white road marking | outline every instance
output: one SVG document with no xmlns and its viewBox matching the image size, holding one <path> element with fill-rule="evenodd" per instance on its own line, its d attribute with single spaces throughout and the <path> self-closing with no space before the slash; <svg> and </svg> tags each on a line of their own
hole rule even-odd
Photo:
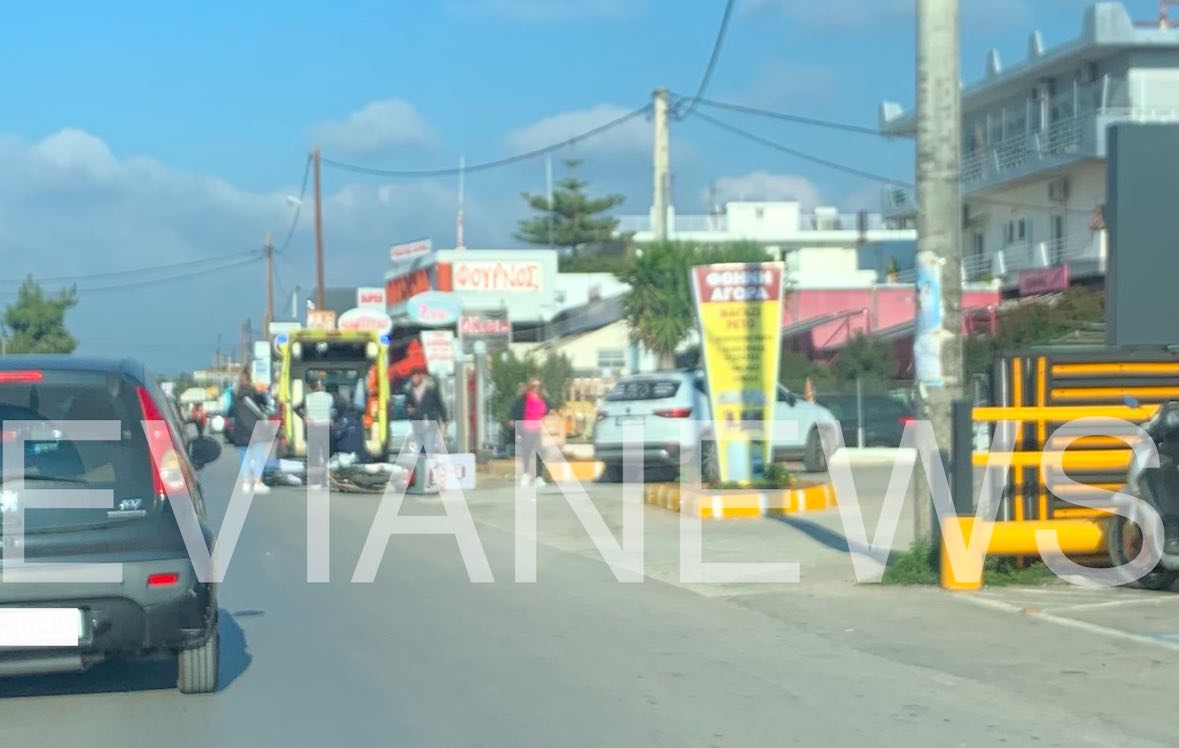
<svg viewBox="0 0 1179 748">
<path fill-rule="evenodd" d="M 1179 601 L 1179 595 L 1167 594 L 1161 594 L 1148 597 L 1144 596 L 1137 596 L 1127 599 L 1071 605 L 1053 609 L 1059 612 L 1079 611 L 1140 604 L 1160 604 Z"/>
</svg>

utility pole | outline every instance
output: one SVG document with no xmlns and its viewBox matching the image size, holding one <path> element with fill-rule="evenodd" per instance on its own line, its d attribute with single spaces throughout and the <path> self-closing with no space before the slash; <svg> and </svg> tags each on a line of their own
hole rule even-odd
<svg viewBox="0 0 1179 748">
<path fill-rule="evenodd" d="M 961 177 L 961 102 L 959 68 L 959 0 L 917 0 L 917 132 L 916 136 L 917 208 L 917 309 L 914 344 L 915 373 L 924 416 L 930 420 L 942 456 L 948 454 L 952 439 L 952 405 L 961 394 L 963 383 L 961 241 L 962 236 Z M 934 539 L 932 503 L 927 480 L 917 480 L 914 534 L 918 543 Z"/>
<path fill-rule="evenodd" d="M 320 150 L 316 146 L 312 151 L 315 211 L 316 266 L 317 281 L 316 294 L 316 309 L 326 309 L 324 279 L 324 260 L 322 222 L 321 186 L 320 171 Z"/>
<path fill-rule="evenodd" d="M 653 172 L 653 233 L 656 241 L 667 241 L 669 234 L 669 173 L 670 169 L 668 103 L 669 95 L 667 89 L 661 88 L 654 91 L 653 98 L 654 141 Z"/>
<path fill-rule="evenodd" d="M 270 340 L 270 328 L 274 318 L 273 277 L 273 252 L 274 250 L 271 232 L 267 232 L 265 245 L 267 282 L 266 289 L 266 305 L 263 323 L 263 332 L 266 339 Z"/>
</svg>

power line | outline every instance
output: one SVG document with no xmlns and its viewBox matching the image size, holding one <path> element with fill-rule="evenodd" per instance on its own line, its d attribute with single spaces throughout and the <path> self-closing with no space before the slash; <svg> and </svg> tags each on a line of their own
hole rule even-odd
<svg viewBox="0 0 1179 748">
<path fill-rule="evenodd" d="M 676 118 L 681 120 L 691 116 L 707 89 L 720 57 L 731 16 L 735 6 L 735 0 L 727 0 L 722 18 L 708 63 L 695 94 L 683 109 L 678 106 L 675 113 Z"/>
<path fill-rule="evenodd" d="M 256 263 L 264 256 L 256 251 L 252 255 L 240 258 L 230 262 L 193 271 L 178 275 L 160 278 L 155 278 L 119 284 L 86 288 L 86 287 L 75 289 L 79 295 L 84 295 L 114 291 L 119 291 L 199 277 L 247 266 Z"/>
<path fill-rule="evenodd" d="M 50 276 L 45 277 L 33 276 L 35 281 L 42 283 L 51 283 L 85 281 L 102 278 L 116 278 L 162 271 L 170 271 L 216 261 L 243 256 L 242 252 L 238 251 L 215 256 L 159 265 L 76 275 Z M 0 279 L 0 284 L 20 284 L 25 282 L 27 278 L 14 279 Z M 254 253 L 259 250 L 249 250 Z"/>
<path fill-rule="evenodd" d="M 276 252 L 280 254 L 286 250 L 290 243 L 296 229 L 308 184 L 312 158 L 309 153 L 306 160 L 303 177 L 298 199 L 289 229 L 281 245 L 277 248 Z"/>
<path fill-rule="evenodd" d="M 828 168 L 875 181 L 899 186 L 913 188 L 913 184 L 813 155 L 805 152 L 773 141 L 698 111 L 696 115 L 703 120 L 746 139 L 764 146 Z"/>
<path fill-rule="evenodd" d="M 699 103 L 712 107 L 795 123 L 855 133 L 885 137 L 890 137 L 876 128 L 793 114 L 764 109 L 747 105 L 711 100 L 697 96 L 695 100 Z"/>
<path fill-rule="evenodd" d="M 326 157 L 321 158 L 322 163 L 346 171 L 374 176 L 410 178 L 453 176 L 463 172 L 467 173 L 488 170 L 524 161 L 567 147 L 596 136 L 627 122 L 650 111 L 649 104 L 582 133 L 550 145 L 504 158 L 466 166 L 462 168 L 450 168 L 419 170 L 398 170 L 377 168 L 347 163 Z"/>
</svg>

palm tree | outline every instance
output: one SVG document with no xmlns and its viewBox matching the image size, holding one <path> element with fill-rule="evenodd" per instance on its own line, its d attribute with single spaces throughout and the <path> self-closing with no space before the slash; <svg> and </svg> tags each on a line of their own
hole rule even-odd
<svg viewBox="0 0 1179 748">
<path fill-rule="evenodd" d="M 674 369 L 676 350 L 690 335 L 696 324 L 690 281 L 690 270 L 693 266 L 727 262 L 760 262 L 768 259 L 766 251 L 757 243 L 743 242 L 720 245 L 704 245 L 687 242 L 658 242 L 643 247 L 617 276 L 631 287 L 622 300 L 623 313 L 628 322 L 633 339 L 658 356 L 660 369 Z"/>
</svg>

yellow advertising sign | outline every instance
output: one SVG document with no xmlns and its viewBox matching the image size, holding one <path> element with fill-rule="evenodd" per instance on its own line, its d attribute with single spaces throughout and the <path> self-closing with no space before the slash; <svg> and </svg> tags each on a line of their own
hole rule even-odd
<svg viewBox="0 0 1179 748">
<path fill-rule="evenodd" d="M 760 442 L 763 452 L 763 464 L 770 463 L 772 450 L 769 427 L 773 421 L 779 368 L 784 266 L 781 262 L 701 265 L 692 269 L 692 285 L 701 336 L 704 363 L 716 440 L 720 481 L 748 482 L 753 476 L 753 450 L 755 441 Z M 767 425 L 764 433 L 754 434 L 739 426 L 743 422 L 762 422 Z"/>
</svg>

